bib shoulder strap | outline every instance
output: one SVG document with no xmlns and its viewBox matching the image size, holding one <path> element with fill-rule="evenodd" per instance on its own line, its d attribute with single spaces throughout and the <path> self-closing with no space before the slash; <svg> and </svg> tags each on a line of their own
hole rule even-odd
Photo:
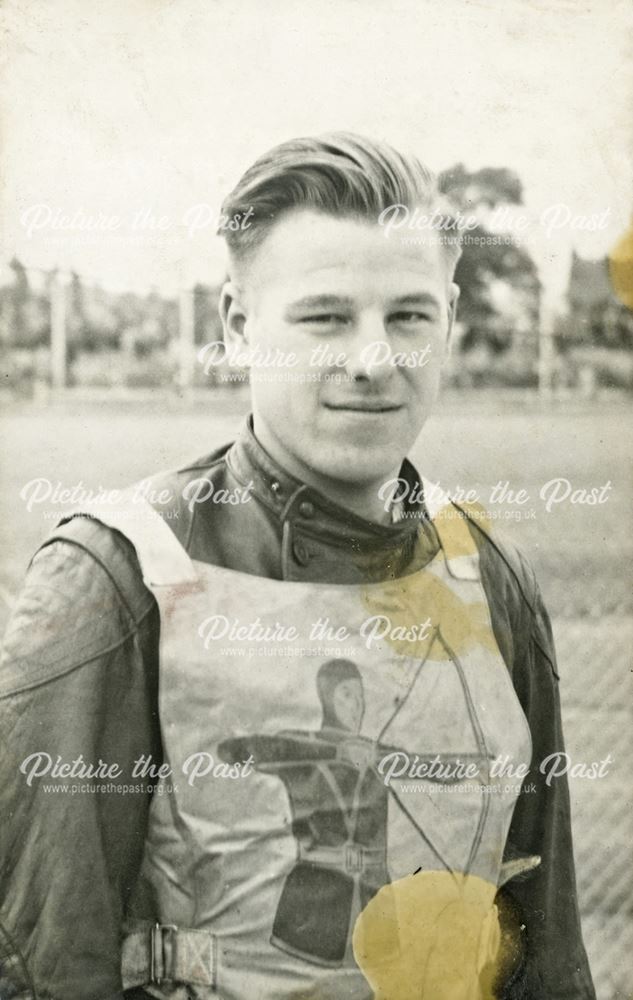
<svg viewBox="0 0 633 1000">
<path fill-rule="evenodd" d="M 198 580 L 195 568 L 188 554 L 167 523 L 146 500 L 132 499 L 131 491 L 125 491 L 117 504 L 99 506 L 93 505 L 72 510 L 64 517 L 63 522 L 79 515 L 92 518 L 117 531 L 130 541 L 136 551 L 145 584 L 149 587 L 156 586 L 168 586 Z"/>
<path fill-rule="evenodd" d="M 425 505 L 437 533 L 449 573 L 456 579 L 469 580 L 480 580 L 478 549 L 469 527 L 469 515 L 434 483 L 422 478 Z"/>
</svg>

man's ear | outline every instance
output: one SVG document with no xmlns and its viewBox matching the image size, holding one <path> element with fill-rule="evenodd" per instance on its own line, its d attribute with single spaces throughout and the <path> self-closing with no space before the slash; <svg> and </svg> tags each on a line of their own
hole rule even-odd
<svg viewBox="0 0 633 1000">
<path fill-rule="evenodd" d="M 446 357 L 449 358 L 452 348 L 452 338 L 457 308 L 457 304 L 460 293 L 460 288 L 455 282 L 450 283 L 448 295 L 448 322 L 446 346 Z"/>
<path fill-rule="evenodd" d="M 225 345 L 241 347 L 248 341 L 246 330 L 247 313 L 244 304 L 244 296 L 233 281 L 227 280 L 221 290 L 218 309 L 222 323 Z"/>
</svg>

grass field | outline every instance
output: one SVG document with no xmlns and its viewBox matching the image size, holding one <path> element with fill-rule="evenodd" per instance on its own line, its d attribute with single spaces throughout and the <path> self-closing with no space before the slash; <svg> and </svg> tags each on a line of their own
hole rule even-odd
<svg viewBox="0 0 633 1000">
<path fill-rule="evenodd" d="M 589 407 L 569 404 L 546 410 L 521 398 L 476 395 L 466 399 L 451 397 L 426 427 L 412 455 L 421 472 L 445 486 L 477 489 L 485 506 L 496 482 L 508 480 L 512 490 L 526 489 L 531 500 L 520 509 L 522 520 L 499 520 L 499 526 L 524 548 L 534 563 L 548 603 L 554 614 L 601 615 L 630 601 L 627 572 L 633 548 L 629 499 L 632 482 L 630 438 L 626 432 L 633 410 L 633 404 L 617 401 Z M 45 536 L 57 508 L 44 502 L 29 513 L 19 493 L 28 481 L 40 477 L 69 486 L 82 482 L 87 487 L 117 487 L 198 456 L 231 439 L 242 420 L 247 401 L 241 392 L 229 391 L 186 407 L 165 397 L 119 403 L 75 400 L 37 408 L 32 404 L 0 405 L 0 459 L 3 468 L 0 501 L 0 538 L 3 554 L 1 585 L 9 595 L 16 590 L 31 553 Z M 538 491 L 554 477 L 568 478 L 574 489 L 600 487 L 611 481 L 606 504 L 585 507 L 564 501 L 547 513 Z"/>
<path fill-rule="evenodd" d="M 448 398 L 425 429 L 412 455 L 417 466 L 429 478 L 451 489 L 457 486 L 477 490 L 484 505 L 500 479 L 530 494 L 519 521 L 499 517 L 499 524 L 531 557 L 555 625 L 568 749 L 575 761 L 603 760 L 610 753 L 614 760 L 609 776 L 600 782 L 572 781 L 579 882 L 586 940 L 601 1000 L 624 1000 L 630 996 L 633 974 L 629 972 L 633 938 L 622 875 L 630 870 L 631 817 L 629 733 L 631 684 L 631 560 L 633 553 L 630 501 L 632 478 L 630 427 L 633 404 L 618 398 L 592 403 L 559 403 L 546 407 L 520 396 L 480 395 Z M 41 477 L 70 488 L 81 481 L 88 488 L 114 488 L 201 455 L 233 437 L 247 406 L 243 394 L 227 392 L 186 405 L 166 398 L 119 402 L 69 400 L 48 405 L 1 403 L 0 453 L 3 471 L 0 511 L 2 625 L 31 555 L 54 523 L 55 508 L 45 503 L 29 513 L 19 493 L 28 481 Z M 610 481 L 607 503 L 591 506 L 561 502 L 549 514 L 538 492 L 557 476 L 569 480 L 573 489 L 603 488 Z M 513 507 L 492 505 L 501 514 Z"/>
</svg>

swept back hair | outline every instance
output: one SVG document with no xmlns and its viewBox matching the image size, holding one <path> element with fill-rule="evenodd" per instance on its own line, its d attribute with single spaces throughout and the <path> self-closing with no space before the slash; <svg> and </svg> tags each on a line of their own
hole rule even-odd
<svg viewBox="0 0 633 1000">
<path fill-rule="evenodd" d="M 280 144 L 257 159 L 246 171 L 222 204 L 222 219 L 248 219 L 243 228 L 222 226 L 218 231 L 226 240 L 232 261 L 237 265 L 247 262 L 271 229 L 285 213 L 294 208 L 307 208 L 332 216 L 378 221 L 381 214 L 391 206 L 402 205 L 409 209 L 422 208 L 430 212 L 441 207 L 435 175 L 414 156 L 402 154 L 386 143 L 352 133 L 340 132 L 316 137 L 296 138 Z M 444 235 L 442 241 L 451 277 L 460 254 L 459 237 Z"/>
</svg>

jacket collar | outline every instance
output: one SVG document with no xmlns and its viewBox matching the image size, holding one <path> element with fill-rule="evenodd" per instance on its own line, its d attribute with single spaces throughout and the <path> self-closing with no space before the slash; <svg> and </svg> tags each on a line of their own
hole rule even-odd
<svg viewBox="0 0 633 1000">
<path fill-rule="evenodd" d="M 417 505 L 406 508 L 413 516 L 403 518 L 397 523 L 384 525 L 365 519 L 334 502 L 312 486 L 308 486 L 288 473 L 277 464 L 259 443 L 254 434 L 252 416 L 249 416 L 226 458 L 230 471 L 244 485 L 252 481 L 252 492 L 255 498 L 269 509 L 281 523 L 282 528 L 288 523 L 343 548 L 349 548 L 357 556 L 362 552 L 369 558 L 396 550 L 407 551 L 411 557 L 414 547 L 428 548 L 427 557 L 431 557 L 437 549 L 437 536 L 424 508 Z M 420 478 L 412 464 L 405 459 L 400 474 L 412 487 L 419 489 Z"/>
</svg>

